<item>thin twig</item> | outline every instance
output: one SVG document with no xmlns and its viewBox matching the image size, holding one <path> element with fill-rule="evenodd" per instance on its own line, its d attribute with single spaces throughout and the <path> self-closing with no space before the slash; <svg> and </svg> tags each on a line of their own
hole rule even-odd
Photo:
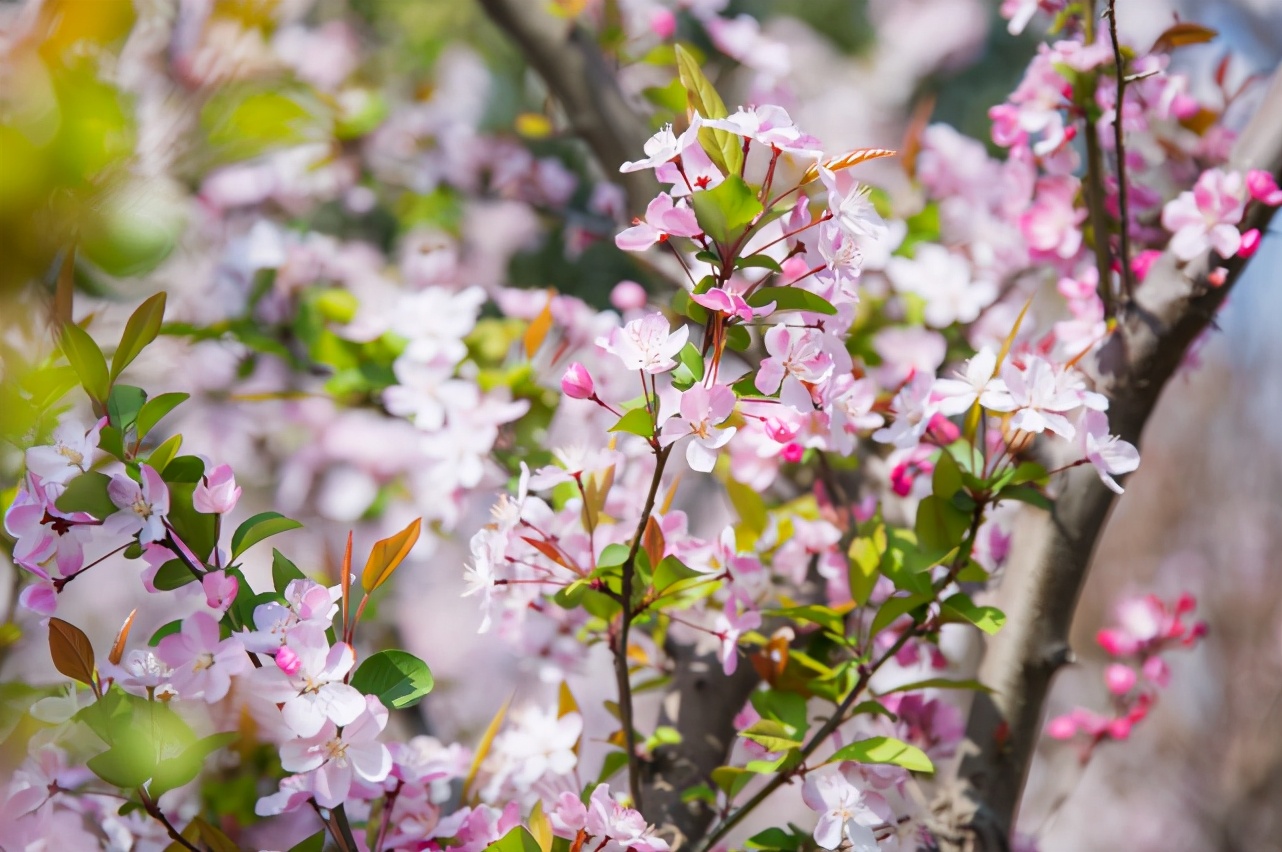
<svg viewBox="0 0 1282 852">
<path fill-rule="evenodd" d="M 1127 304 L 1133 299 L 1134 283 L 1131 265 L 1129 227 L 1128 192 L 1123 124 L 1123 110 L 1127 76 L 1123 73 L 1124 63 L 1119 40 L 1116 19 L 1115 0 L 1110 0 L 1105 14 L 1109 20 L 1109 29 L 1114 57 L 1117 85 L 1114 124 L 1114 136 L 1120 219 L 1119 230 L 1120 271 L 1123 297 Z"/>
</svg>

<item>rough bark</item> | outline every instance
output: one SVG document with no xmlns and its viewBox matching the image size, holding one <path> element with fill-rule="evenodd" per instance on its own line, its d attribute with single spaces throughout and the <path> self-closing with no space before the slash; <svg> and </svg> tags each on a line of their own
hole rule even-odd
<svg viewBox="0 0 1282 852">
<path fill-rule="evenodd" d="M 1065 473 L 1053 510 L 1029 521 L 1008 567 L 1001 597 L 1009 621 L 989 644 L 979 678 L 995 692 L 975 697 L 955 782 L 947 784 L 935 804 L 947 850 L 1005 850 L 1041 727 L 1044 703 L 1053 674 L 1070 659 L 1069 630 L 1091 558 L 1115 497 L 1086 466 Z M 1207 254 L 1181 267 L 1169 252 L 1155 264 L 1108 342 L 1083 366 L 1110 401 L 1109 418 L 1113 431 L 1136 445 L 1162 389 L 1197 336 L 1208 327 L 1247 262 L 1238 256 L 1223 263 Z M 1240 170 L 1256 168 L 1282 173 L 1282 73 L 1275 73 L 1261 107 L 1234 148 L 1229 168 Z M 1266 229 L 1273 209 L 1255 206 L 1248 214 L 1251 226 Z M 1229 269 L 1225 282 L 1217 288 L 1208 283 L 1208 273 L 1221 264 Z"/>
<path fill-rule="evenodd" d="M 477 0 L 495 24 L 516 43 L 564 111 L 570 130 L 587 144 L 608 180 L 623 185 L 628 194 L 631 209 L 642 210 L 659 189 L 648 172 L 621 174 L 617 170 L 624 161 L 641 159 L 643 144 L 652 135 L 646 119 L 629 104 L 617 84 L 614 72 L 587 31 L 576 23 L 555 17 L 545 10 L 549 4 L 532 0 Z"/>
</svg>

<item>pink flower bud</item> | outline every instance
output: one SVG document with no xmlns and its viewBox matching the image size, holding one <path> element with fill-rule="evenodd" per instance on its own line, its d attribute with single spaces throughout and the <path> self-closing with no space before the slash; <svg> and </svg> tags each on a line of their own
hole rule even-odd
<svg viewBox="0 0 1282 852">
<path fill-rule="evenodd" d="M 238 592 L 238 578 L 234 575 L 229 575 L 222 571 L 214 571 L 206 574 L 201 581 L 207 604 L 210 608 L 224 614 L 235 599 Z"/>
<path fill-rule="evenodd" d="M 793 442 L 786 445 L 783 450 L 782 455 L 784 461 L 791 463 L 797 463 L 801 461 L 805 451 L 804 447 L 800 443 Z"/>
<path fill-rule="evenodd" d="M 1077 724 L 1070 714 L 1066 714 L 1052 719 L 1048 724 L 1046 730 L 1046 734 L 1053 739 L 1062 740 L 1070 739 L 1077 733 Z"/>
<path fill-rule="evenodd" d="M 1132 270 L 1137 281 L 1141 282 L 1146 278 L 1149 271 L 1155 261 L 1161 256 L 1161 252 L 1156 250 L 1148 250 L 1140 252 L 1131 262 Z"/>
<path fill-rule="evenodd" d="M 930 422 L 929 431 L 932 437 L 938 440 L 941 445 L 951 444 L 959 438 L 961 433 L 959 427 L 942 414 L 936 413 Z"/>
<path fill-rule="evenodd" d="M 594 382 L 586 367 L 577 361 L 569 365 L 561 381 L 562 391 L 569 397 L 575 399 L 591 399 L 595 394 Z"/>
<path fill-rule="evenodd" d="M 1105 681 L 1108 689 L 1113 695 L 1122 696 L 1128 693 L 1134 686 L 1137 681 L 1136 672 L 1128 666 L 1121 664 L 1115 663 L 1108 666 L 1105 673 Z"/>
<path fill-rule="evenodd" d="M 292 676 L 301 668 L 301 659 L 299 655 L 286 645 L 280 648 L 275 657 L 275 661 L 278 668 L 287 675 Z"/>
<path fill-rule="evenodd" d="M 1169 667 L 1162 658 L 1154 656 L 1145 661 L 1143 668 L 1143 675 L 1148 681 L 1159 687 L 1164 687 L 1169 684 L 1170 676 L 1170 672 Z"/>
<path fill-rule="evenodd" d="M 659 7 L 651 12 L 649 25 L 652 33 L 660 38 L 665 40 L 671 37 L 676 31 L 677 22 L 674 13 L 670 10 Z"/>
<path fill-rule="evenodd" d="M 1131 732 L 1133 725 L 1132 719 L 1126 718 L 1119 718 L 1111 721 L 1108 725 L 1107 730 L 1108 736 L 1117 740 L 1124 740 L 1128 738 Z"/>
<path fill-rule="evenodd" d="M 1259 247 L 1261 240 L 1261 235 L 1258 229 L 1252 228 L 1242 234 L 1241 244 L 1237 253 L 1239 257 L 1248 258 L 1253 256 Z"/>
<path fill-rule="evenodd" d="M 207 514 L 226 514 L 234 508 L 243 490 L 237 486 L 230 465 L 222 464 L 203 476 L 193 492 L 193 507 L 199 512 Z"/>
<path fill-rule="evenodd" d="M 618 311 L 638 310 L 645 307 L 649 296 L 640 284 L 630 280 L 622 280 L 612 290 L 610 296 L 610 302 Z"/>
<path fill-rule="evenodd" d="M 1207 281 L 1210 286 L 1217 288 L 1223 286 L 1227 278 L 1228 269 L 1224 267 L 1218 267 L 1207 274 Z"/>
<path fill-rule="evenodd" d="M 1273 175 L 1266 170 L 1248 170 L 1246 177 L 1246 184 L 1251 197 L 1264 204 L 1271 206 L 1277 206 L 1282 204 L 1282 189 L 1279 188 Z"/>
</svg>

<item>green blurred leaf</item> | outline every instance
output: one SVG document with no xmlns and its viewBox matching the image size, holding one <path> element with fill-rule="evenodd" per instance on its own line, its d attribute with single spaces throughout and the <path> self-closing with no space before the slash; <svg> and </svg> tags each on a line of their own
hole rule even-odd
<svg viewBox="0 0 1282 852">
<path fill-rule="evenodd" d="M 190 398 L 190 394 L 184 393 L 165 393 L 150 399 L 143 405 L 137 416 L 135 426 L 139 440 L 146 436 L 160 420 L 180 404 Z"/>
<path fill-rule="evenodd" d="M 91 399 L 100 403 L 105 402 L 110 391 L 110 378 L 105 357 L 97 344 L 85 330 L 73 324 L 67 324 L 62 327 L 59 339 L 59 347 L 79 378 L 82 386 Z"/>
<path fill-rule="evenodd" d="M 997 633 L 1005 623 L 1006 615 L 996 607 L 976 605 L 966 594 L 957 593 L 942 602 L 941 616 L 944 621 L 962 621 L 970 623 L 991 635 Z"/>
<path fill-rule="evenodd" d="M 679 79 L 687 93 L 687 108 L 706 119 L 720 119 L 728 116 L 728 111 L 722 99 L 714 87 L 704 74 L 695 56 L 681 45 L 676 45 L 674 49 Z M 716 166 L 726 175 L 738 175 L 743 163 L 742 139 L 727 131 L 711 128 L 701 128 L 698 135 L 700 143 Z"/>
<path fill-rule="evenodd" d="M 753 307 L 762 307 L 773 302 L 775 306 L 775 313 L 787 311 L 804 311 L 829 315 L 835 315 L 837 311 L 833 305 L 823 298 L 799 287 L 789 286 L 787 287 L 768 287 L 757 290 L 745 300 Z"/>
<path fill-rule="evenodd" d="M 919 505 L 916 519 L 915 530 L 919 544 L 924 551 L 948 552 L 961 543 L 971 523 L 970 515 L 956 507 L 952 502 L 937 495 L 931 494 L 922 499 Z"/>
</svg>

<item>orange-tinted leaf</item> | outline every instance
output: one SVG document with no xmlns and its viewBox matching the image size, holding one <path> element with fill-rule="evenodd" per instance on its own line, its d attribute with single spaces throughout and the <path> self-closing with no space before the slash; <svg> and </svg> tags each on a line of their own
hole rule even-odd
<svg viewBox="0 0 1282 852">
<path fill-rule="evenodd" d="M 391 537 L 378 541 L 373 547 L 362 575 L 362 586 L 367 594 L 371 593 L 389 579 L 393 572 L 403 561 L 419 538 L 421 530 L 421 517 L 410 523 L 407 527 Z"/>
<path fill-rule="evenodd" d="M 124 648 L 134 620 L 137 611 L 136 607 L 127 617 L 119 630 L 109 654 L 109 661 L 114 665 L 118 665 L 123 656 Z"/>
<path fill-rule="evenodd" d="M 659 512 L 665 515 L 669 512 L 672 504 L 679 484 L 681 480 L 681 475 L 679 472 L 672 481 L 661 505 Z"/>
<path fill-rule="evenodd" d="M 1180 124 L 1200 136 L 1204 135 L 1220 118 L 1220 113 L 1201 106 L 1193 115 L 1180 119 Z"/>
<path fill-rule="evenodd" d="M 553 322 L 551 309 L 555 291 L 549 289 L 547 302 L 543 309 L 528 326 L 523 337 L 523 348 L 527 358 L 532 358 L 542 344 L 551 329 Z"/>
<path fill-rule="evenodd" d="M 1021 310 L 1016 319 L 1010 332 L 1004 341 L 996 360 L 993 375 L 996 376 L 1010 351 L 1021 327 L 1023 321 L 1033 301 L 1033 297 L 1031 295 Z"/>
<path fill-rule="evenodd" d="M 490 722 L 477 746 L 474 757 L 462 787 L 461 802 L 468 803 L 470 799 L 470 792 L 481 767 L 501 726 L 512 700 L 511 695 L 500 707 Z"/>
<path fill-rule="evenodd" d="M 666 547 L 665 537 L 653 513 L 647 521 L 642 540 L 642 545 L 650 561 L 650 566 L 658 566 L 663 559 Z"/>
<path fill-rule="evenodd" d="M 1150 53 L 1167 52 L 1179 47 L 1210 42 L 1218 35 L 1217 31 L 1195 23 L 1181 21 L 1171 26 L 1158 37 L 1151 48 Z"/>
<path fill-rule="evenodd" d="M 96 666 L 93 648 L 87 636 L 80 629 L 65 621 L 54 617 L 49 620 L 49 638 L 52 660 L 58 671 L 71 678 L 87 685 L 94 686 L 96 681 Z"/>
<path fill-rule="evenodd" d="M 552 826 L 543 811 L 542 802 L 536 802 L 527 821 L 528 830 L 542 852 L 551 852 L 553 840 Z"/>
<path fill-rule="evenodd" d="M 353 541 L 353 534 L 349 529 L 341 570 L 340 582 L 341 596 L 341 612 L 342 624 L 345 631 L 347 628 L 350 608 L 351 588 L 351 576 Z"/>
<path fill-rule="evenodd" d="M 893 150 L 874 148 L 862 148 L 853 150 L 841 155 L 828 159 L 821 165 L 831 171 L 839 171 L 873 159 L 894 156 L 899 152 Z M 819 164 L 807 168 L 800 183 L 805 184 L 819 178 Z"/>
<path fill-rule="evenodd" d="M 776 632 L 762 650 L 750 655 L 750 661 L 762 679 L 773 686 L 778 679 L 783 673 L 787 665 L 790 645 L 786 635 Z"/>
<path fill-rule="evenodd" d="M 575 570 L 571 565 L 567 563 L 561 552 L 553 545 L 546 541 L 529 537 L 521 536 L 522 540 L 529 544 L 557 564 L 571 570 Z"/>
<path fill-rule="evenodd" d="M 934 109 L 936 101 L 934 95 L 927 95 L 918 102 L 914 108 L 904 138 L 901 162 L 905 172 L 911 180 L 916 177 L 916 162 L 922 146 L 922 138 Z"/>
<path fill-rule="evenodd" d="M 557 713 L 558 719 L 572 713 L 580 713 L 580 708 L 567 683 L 562 681 L 559 688 L 558 699 L 558 709 Z M 573 748 L 574 753 L 578 756 L 582 738 L 581 734 Z"/>
</svg>

